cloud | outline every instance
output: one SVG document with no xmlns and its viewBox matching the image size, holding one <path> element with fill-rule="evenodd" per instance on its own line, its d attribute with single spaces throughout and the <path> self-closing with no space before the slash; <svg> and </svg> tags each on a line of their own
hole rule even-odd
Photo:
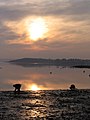
<svg viewBox="0 0 90 120">
<path fill-rule="evenodd" d="M 32 15 L 45 15 L 43 16 L 49 15 L 53 15 L 64 16 L 69 15 L 67 16 L 71 15 L 74 16 L 74 15 L 79 17 L 79 15 L 84 17 L 84 15 L 89 15 L 90 7 L 90 1 L 86 0 L 79 0 L 76 2 L 75 2 L 71 0 L 66 0 L 66 2 L 61 0 L 55 1 L 41 0 L 43 1 L 37 2 L 36 1 L 36 0 L 32 2 L 32 1 L 25 2 L 25 0 L 18 1 L 12 0 L 14 1 L 8 0 L 6 1 L 8 2 L 4 1 L 3 3 L 5 4 L 0 6 L 0 15 L 2 19 L 14 20 L 21 19 L 27 16 Z"/>
<path fill-rule="evenodd" d="M 40 52 L 44 51 L 49 55 L 54 53 L 54 55 L 56 51 L 61 51 L 62 55 L 66 48 L 66 53 L 64 53 L 64 55 L 69 54 L 67 55 L 72 55 L 73 51 L 72 52 L 71 48 L 75 50 L 75 49 L 76 47 L 78 51 L 80 46 L 84 45 L 83 43 L 89 44 L 90 28 L 90 1 L 88 0 L 58 0 L 54 1 L 50 0 L 6 0 L 0 0 L 0 51 L 3 50 L 5 56 L 9 56 L 13 54 L 13 53 L 17 54 L 21 53 L 21 51 L 23 51 L 22 55 L 29 54 L 30 50 L 36 51 L 37 50 Z M 49 26 L 50 32 L 44 39 L 41 39 L 36 42 L 31 42 L 30 38 L 28 38 L 26 30 L 24 25 L 25 23 L 25 19 L 29 18 L 31 23 L 32 17 L 36 17 L 34 16 L 38 17 L 40 16 L 46 19 Z M 75 45 L 79 43 L 79 48 Z M 21 49 L 19 53 L 14 53 L 19 51 L 19 49 Z M 9 49 L 13 49 L 12 53 Z M 85 45 L 85 49 L 87 48 L 87 45 Z M 85 54 L 86 52 L 85 53 L 83 48 L 82 50 Z M 89 51 L 89 48 L 88 50 L 85 51 Z M 76 53 L 74 50 L 75 55 Z M 31 52 L 30 54 L 33 55 Z M 39 54 L 43 55 L 42 53 Z"/>
</svg>

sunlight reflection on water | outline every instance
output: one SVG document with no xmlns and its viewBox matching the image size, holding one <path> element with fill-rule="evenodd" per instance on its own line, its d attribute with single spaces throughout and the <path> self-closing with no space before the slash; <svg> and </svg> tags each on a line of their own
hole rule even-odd
<svg viewBox="0 0 90 120">
<path fill-rule="evenodd" d="M 13 89 L 12 85 L 16 83 L 22 84 L 22 90 L 42 90 L 59 89 L 67 89 L 69 88 L 71 84 L 75 84 L 77 88 L 89 88 L 90 84 L 89 78 L 90 79 L 88 75 L 90 71 L 89 69 L 84 69 L 87 72 L 83 73 L 83 69 L 78 69 L 68 68 L 64 68 L 58 67 L 60 68 L 54 67 L 22 67 L 17 65 L 13 65 L 6 63 L 2 63 L 0 66 L 3 68 L 1 69 L 0 70 L 0 90 L 13 90 Z M 50 70 L 53 73 L 51 74 L 50 75 Z"/>
</svg>

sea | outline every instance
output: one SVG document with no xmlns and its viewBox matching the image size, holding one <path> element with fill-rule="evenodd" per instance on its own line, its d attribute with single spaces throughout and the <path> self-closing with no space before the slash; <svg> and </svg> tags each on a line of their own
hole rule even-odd
<svg viewBox="0 0 90 120">
<path fill-rule="evenodd" d="M 14 90 L 13 85 L 14 84 L 22 84 L 21 90 L 56 90 L 65 89 L 69 89 L 70 85 L 73 84 L 79 89 L 89 89 L 90 87 L 90 78 L 89 73 L 90 75 L 90 69 L 88 69 L 82 68 L 84 69 L 78 68 L 73 68 L 58 66 L 44 66 L 40 67 L 38 66 L 30 67 L 26 67 L 9 63 L 8 60 L 0 60 L 0 91 L 10 91 Z"/>
</svg>

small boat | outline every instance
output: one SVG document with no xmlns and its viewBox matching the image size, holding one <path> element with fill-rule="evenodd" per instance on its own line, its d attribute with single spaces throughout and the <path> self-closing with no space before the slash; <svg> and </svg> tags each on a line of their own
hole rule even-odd
<svg viewBox="0 0 90 120">
<path fill-rule="evenodd" d="M 49 73 L 52 74 L 52 72 Z"/>
</svg>

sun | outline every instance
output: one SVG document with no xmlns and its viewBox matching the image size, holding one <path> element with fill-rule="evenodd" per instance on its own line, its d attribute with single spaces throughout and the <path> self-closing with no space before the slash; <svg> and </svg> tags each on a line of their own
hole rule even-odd
<svg viewBox="0 0 90 120">
<path fill-rule="evenodd" d="M 34 84 L 30 86 L 30 90 L 36 91 L 41 89 L 35 84 Z"/>
<path fill-rule="evenodd" d="M 43 38 L 44 34 L 47 32 L 47 28 L 45 20 L 42 18 L 38 18 L 33 20 L 31 21 L 33 22 L 29 23 L 28 29 L 30 38 L 35 41 L 36 41 L 41 38 Z"/>
</svg>

